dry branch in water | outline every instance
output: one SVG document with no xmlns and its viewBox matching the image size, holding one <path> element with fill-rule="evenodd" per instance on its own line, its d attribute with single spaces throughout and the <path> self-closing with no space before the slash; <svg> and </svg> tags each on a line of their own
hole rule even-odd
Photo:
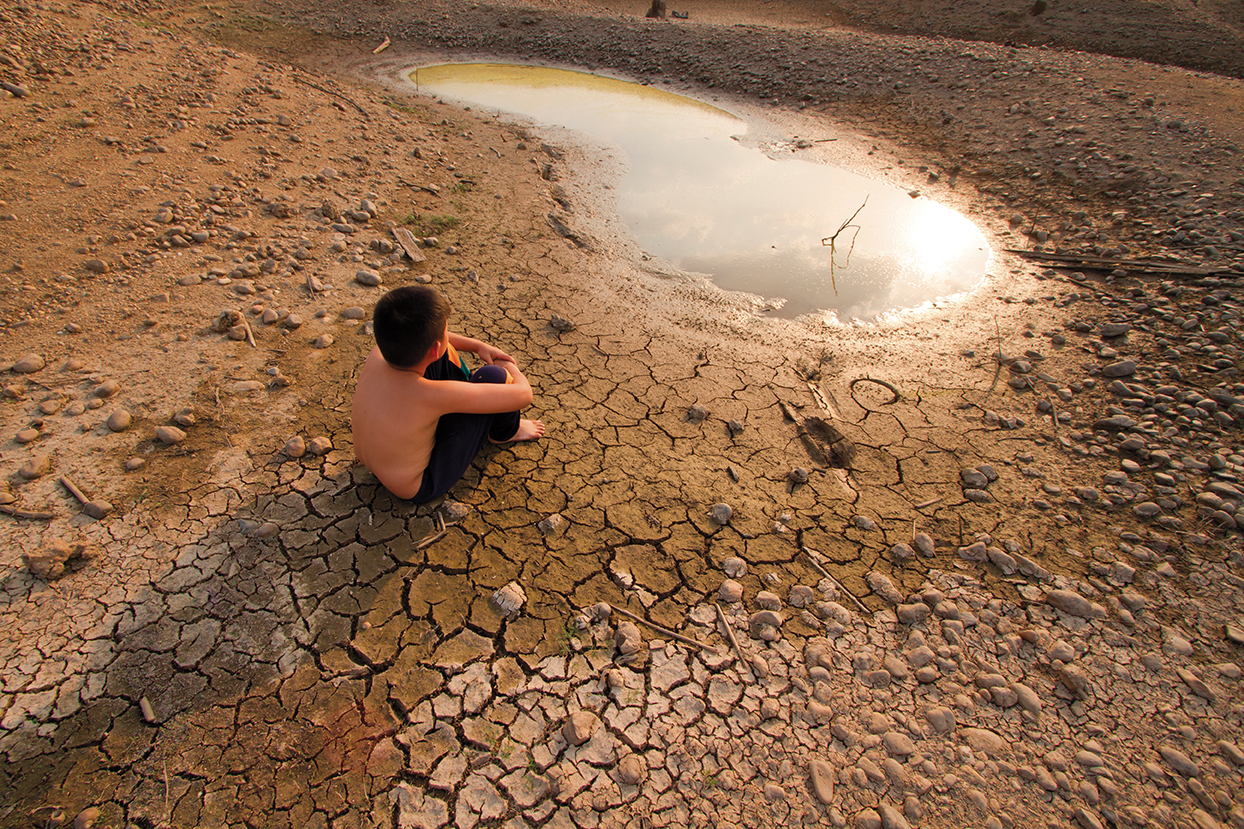
<svg viewBox="0 0 1244 829">
<path fill-rule="evenodd" d="M 860 229 L 858 225 L 853 224 L 854 220 L 866 205 L 868 200 L 866 196 L 864 201 L 850 217 L 846 219 L 832 235 L 821 240 L 821 245 L 830 247 L 831 251 L 830 267 L 831 275 L 831 282 L 835 295 L 837 295 L 835 272 L 836 267 L 848 267 L 849 259 L 857 236 Z M 850 248 L 848 249 L 846 262 L 842 266 L 838 266 L 835 261 L 836 251 L 836 243 L 838 236 L 848 229 L 854 229 L 856 233 L 852 235 Z"/>
</svg>

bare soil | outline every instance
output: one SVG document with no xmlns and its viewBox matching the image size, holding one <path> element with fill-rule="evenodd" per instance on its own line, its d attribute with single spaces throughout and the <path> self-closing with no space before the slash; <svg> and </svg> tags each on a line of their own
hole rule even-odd
<svg viewBox="0 0 1244 829">
<path fill-rule="evenodd" d="M 749 561 L 748 591 L 818 580 L 803 551 L 811 547 L 870 612 L 891 607 L 865 580 L 881 571 L 908 597 L 944 571 L 967 572 L 956 551 L 982 534 L 1012 541 L 1073 587 L 1107 585 L 1095 549 L 1118 550 L 1123 532 L 1167 545 L 1174 582 L 1157 581 L 1158 560 L 1144 562 L 1153 609 L 1135 636 L 1156 648 L 1173 624 L 1196 640 L 1195 670 L 1240 660 L 1222 627 L 1238 618 L 1239 538 L 1196 509 L 1194 482 L 1160 527 L 1112 504 L 1069 497 L 1131 458 L 1092 427 L 1120 401 L 1106 391 L 1104 346 L 1137 361 L 1153 386 L 1174 367 L 1193 389 L 1244 392 L 1206 349 L 1169 350 L 1211 331 L 1232 339 L 1235 283 L 1244 261 L 1244 94 L 1240 5 L 1213 0 L 1046 8 L 977 4 L 696 3 L 687 19 L 651 20 L 618 3 L 19 3 L 0 11 L 0 77 L 20 91 L 0 101 L 0 365 L 38 354 L 44 368 L 5 374 L 0 416 L 7 507 L 53 518 L 2 515 L 1 778 L 0 825 L 31 825 L 33 809 L 104 804 L 106 822 L 232 825 L 394 820 L 394 781 L 420 775 L 405 735 L 436 686 L 485 653 L 493 673 L 537 678 L 540 661 L 569 649 L 577 610 L 606 599 L 678 628 L 717 591 L 726 557 Z M 589 148 L 411 94 L 400 71 L 421 61 L 488 56 L 585 67 L 714 99 L 751 119 L 759 142 L 788 153 L 796 137 L 837 138 L 802 151 L 948 202 L 976 219 L 996 243 L 991 279 L 970 299 L 891 327 L 766 319 L 755 302 L 644 259 L 608 209 L 609 166 Z M 453 494 L 468 516 L 426 551 L 416 544 L 439 531 L 432 510 L 394 501 L 350 456 L 348 415 L 353 374 L 370 345 L 365 321 L 379 290 L 354 281 L 364 267 L 396 286 L 425 275 L 452 296 L 460 330 L 491 340 L 530 366 L 546 440 L 489 452 Z M 1040 248 L 1110 258 L 1154 257 L 1215 272 L 1213 279 L 1048 270 L 1003 250 Z M 34 578 L 21 561 L 58 538 L 89 540 L 98 555 L 60 583 Z M 1062 699 L 1057 717 L 1076 739 L 1156 711 L 1120 712 L 1104 698 L 1088 704 Z M 1022 613 L 1034 604 L 1035 581 L 980 565 L 978 590 Z M 1241 447 L 1236 424 L 1183 433 L 1176 455 L 1229 458 Z M 1066 403 L 1044 384 L 1016 390 L 997 358 L 1034 350 L 1037 369 L 1076 391 Z M 830 423 L 856 448 L 848 463 L 834 462 L 798 429 L 812 416 Z M 1239 686 L 1220 679 L 1213 738 L 1239 740 Z M 959 473 L 984 462 L 1003 471 L 984 504 L 965 497 Z M 394 226 L 438 239 L 417 265 L 386 248 Z M 487 596 L 513 579 L 529 593 L 521 619 L 500 617 Z M 938 540 L 936 560 L 900 560 L 893 550 L 921 530 Z M 82 516 L 61 477 L 115 507 L 103 521 Z M 324 455 L 292 457 L 283 448 L 293 435 L 332 442 Z M 223 309 L 242 314 L 254 343 L 213 328 Z M 1102 323 L 1128 318 L 1136 330 L 1113 347 L 1099 337 Z M 1034 796 L 1021 816 L 1071 820 Z M 961 805 L 931 814 L 930 826 L 967 821 Z M 572 530 L 550 539 L 537 523 L 562 514 Z M 1150 749 L 1167 732 L 1140 726 L 1134 744 Z M 180 423 L 185 440 L 165 445 L 155 429 Z M 707 517 L 716 502 L 734 507 L 728 528 Z M 793 618 L 787 635 L 803 641 L 817 630 Z M 123 408 L 133 423 L 116 432 L 104 420 Z M 155 729 L 136 715 L 141 698 L 155 706 Z M 27 477 L 19 469 L 44 457 L 52 471 Z M 1171 448 L 1170 438 L 1148 435 L 1146 452 Z M 567 333 L 549 326 L 554 312 L 577 324 Z M 1169 321 L 1149 301 L 1173 296 Z M 807 484 L 791 484 L 793 468 L 812 469 Z"/>
</svg>

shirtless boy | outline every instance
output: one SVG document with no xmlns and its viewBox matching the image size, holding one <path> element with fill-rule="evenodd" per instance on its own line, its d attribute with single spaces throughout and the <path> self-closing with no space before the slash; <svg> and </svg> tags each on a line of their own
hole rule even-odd
<svg viewBox="0 0 1244 829">
<path fill-rule="evenodd" d="M 427 286 L 408 286 L 393 290 L 380 299 L 375 308 L 373 325 L 377 344 L 362 367 L 355 391 L 351 423 L 355 455 L 393 495 L 423 504 L 445 493 L 466 471 L 486 439 L 494 443 L 537 439 L 545 433 L 543 422 L 519 418 L 519 411 L 534 400 L 531 386 L 511 356 L 489 344 L 451 332 L 446 324 L 452 308 L 443 294 Z M 486 365 L 469 374 L 457 354 L 457 350 L 475 353 Z"/>
</svg>

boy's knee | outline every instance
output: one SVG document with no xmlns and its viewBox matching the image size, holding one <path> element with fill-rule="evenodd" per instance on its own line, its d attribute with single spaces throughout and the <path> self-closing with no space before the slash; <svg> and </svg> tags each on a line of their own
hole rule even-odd
<svg viewBox="0 0 1244 829">
<path fill-rule="evenodd" d="M 503 384 L 507 382 L 508 374 L 504 368 L 496 365 L 485 365 L 477 369 L 471 375 L 470 382 L 483 383 Z"/>
</svg>

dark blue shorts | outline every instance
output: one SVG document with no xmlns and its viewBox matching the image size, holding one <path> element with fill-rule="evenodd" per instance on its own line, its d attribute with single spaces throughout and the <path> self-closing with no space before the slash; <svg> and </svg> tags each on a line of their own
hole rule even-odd
<svg viewBox="0 0 1244 829">
<path fill-rule="evenodd" d="M 486 440 L 507 441 L 517 433 L 520 422 L 520 411 L 492 414 L 454 413 L 441 416 L 436 429 L 434 446 L 419 490 L 412 499 L 415 503 L 426 503 L 446 493 L 465 473 Z M 486 365 L 477 369 L 468 376 L 460 366 L 450 362 L 448 352 L 426 369 L 424 376 L 430 380 L 505 384 L 509 374 L 500 366 Z"/>
</svg>

